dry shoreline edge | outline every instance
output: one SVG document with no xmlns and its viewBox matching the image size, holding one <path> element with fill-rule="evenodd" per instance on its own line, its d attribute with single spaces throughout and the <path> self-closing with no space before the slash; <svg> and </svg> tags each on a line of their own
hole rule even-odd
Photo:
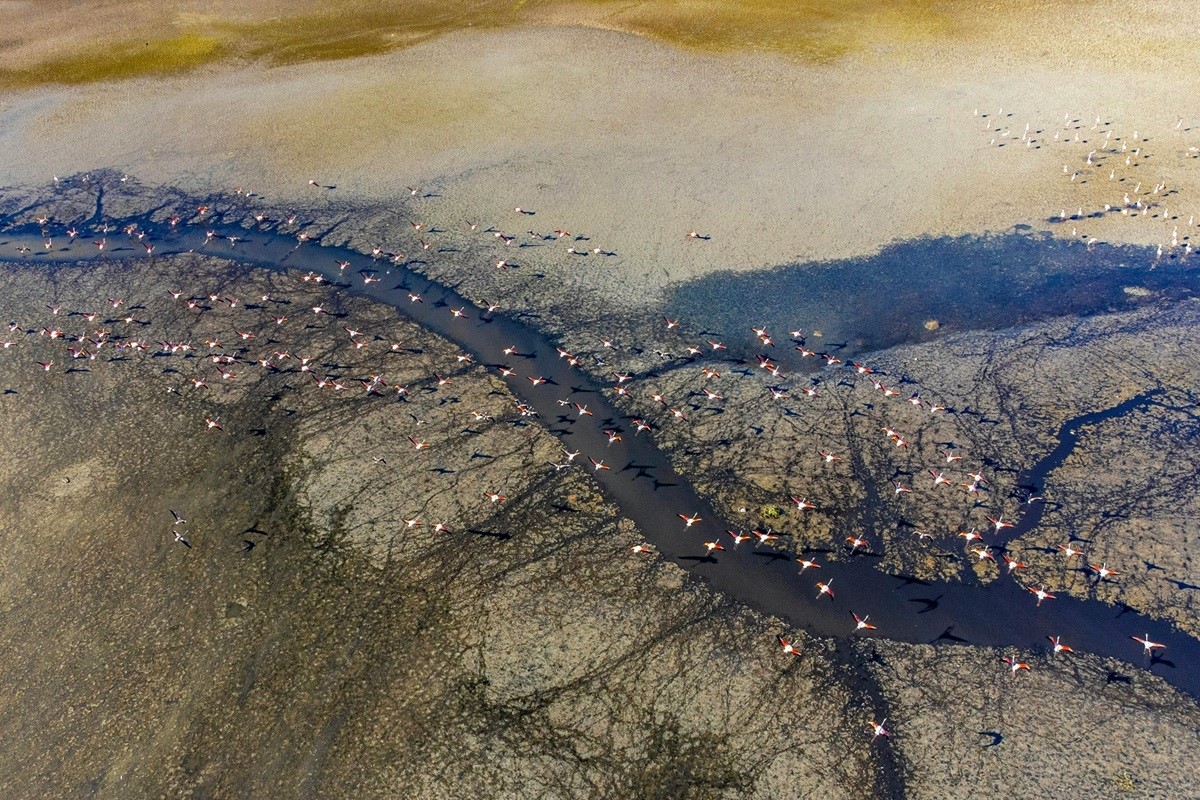
<svg viewBox="0 0 1200 800">
<path fill-rule="evenodd" d="M 140 215 L 134 214 L 123 215 L 120 219 L 131 219 L 149 227 L 153 225 L 152 217 L 156 214 L 160 216 L 169 210 L 164 206 L 159 208 L 153 213 Z M 256 227 L 252 222 L 242 218 L 235 217 L 227 224 L 237 227 L 241 226 L 248 227 Z M 181 202 L 181 207 L 185 207 L 189 203 L 194 206 L 200 202 L 195 199 L 177 195 L 173 198 L 173 202 Z M 100 220 L 103 207 L 104 196 L 102 191 L 98 196 L 96 203 L 96 216 L 94 222 Z M 329 258 L 323 258 L 327 261 L 331 260 L 333 254 L 351 251 L 342 251 L 333 249 L 324 251 L 329 254 Z M 532 336 L 527 337 L 529 342 L 536 344 L 540 339 L 539 334 L 532 334 Z M 279 266 L 278 264 L 269 260 L 260 262 L 266 265 L 275 266 Z M 1186 638 L 1190 642 L 1192 647 L 1195 647 L 1198 643 L 1188 635 Z M 1156 630 L 1161 630 L 1164 628 L 1160 625 L 1147 622 Z M 327 267 L 323 268 L 318 265 L 317 270 L 332 272 L 332 269 Z M 1173 652 L 1182 652 L 1185 648 L 1176 646 Z M 681 547 L 681 543 L 677 541 L 674 545 L 677 549 Z M 361 253 L 355 256 L 360 259 L 366 259 Z M 670 468 L 668 463 L 664 463 L 665 470 L 669 470 Z M 431 286 L 437 286 L 436 282 L 430 280 Z M 1193 697 L 1197 696 L 1193 686 Z M 1078 614 L 1078 612 L 1073 610 L 1071 614 Z M 403 313 L 403 307 L 397 307 Z M 776 609 L 767 608 L 768 612 Z M 752 606 L 756 604 L 751 600 Z M 279 234 L 271 234 L 275 237 Z M 388 303 L 396 307 L 394 303 Z M 1169 673 L 1178 675 L 1180 673 Z M 686 483 L 683 488 L 686 490 Z M 671 548 L 668 545 L 668 552 Z M 786 594 L 780 597 L 787 597 Z M 452 339 L 454 334 L 450 334 Z M 666 461 L 665 456 L 662 461 Z M 1187 635 L 1181 633 L 1177 635 Z M 546 348 L 550 347 L 547 343 Z M 10 215 L 10 221 L 13 219 Z M 518 326 L 522 323 L 516 323 Z M 787 613 L 783 616 L 789 616 Z M 444 332 L 443 335 L 448 335 Z M 734 596 L 737 596 L 736 591 Z M 108 217 L 103 218 L 108 219 Z"/>
<path fill-rule="evenodd" d="M 463 32 L 381 56 L 266 69 L 244 67 L 155 80 L 132 80 L 6 94 L 0 145 L 16 155 L 3 168 L 2 183 L 36 183 L 50 176 L 114 166 L 162 185 L 184 185 L 199 193 L 242 185 L 291 202 L 309 202 L 304 177 L 341 185 L 382 205 L 404 200 L 404 184 L 427 187 L 447 200 L 428 204 L 429 222 L 455 227 L 471 214 L 498 215 L 517 205 L 539 205 L 554 225 L 590 235 L 618 256 L 605 261 L 627 281 L 583 269 L 583 277 L 630 307 L 659 296 L 663 285 L 720 268 L 753 269 L 775 264 L 871 254 L 892 240 L 1004 229 L 1020 218 L 1067 236 L 1072 226 L 1041 225 L 1059 210 L 1121 202 L 1119 190 L 1142 178 L 1168 180 L 1182 198 L 1194 195 L 1197 159 L 1178 159 L 1177 146 L 1195 143 L 1158 112 L 1178 106 L 1189 84 L 1140 79 L 1149 68 L 1145 59 L 1112 59 L 1093 71 L 1057 52 L 1012 71 L 988 57 L 1001 45 L 989 39 L 980 50 L 947 43 L 944 58 L 928 52 L 879 53 L 826 68 L 797 65 L 762 53 L 700 55 L 615 31 L 539 27 Z M 1083 163 L 1090 144 L 988 147 L 989 132 L 971 110 L 994 114 L 1001 104 L 1017 132 L 1027 121 L 1051 135 L 1069 110 L 1083 120 L 1080 140 L 1086 140 L 1093 113 L 1103 112 L 1116 137 L 1133 129 L 1152 137 L 1142 171 L 1129 169 L 1128 184 L 1093 180 L 1067 184 L 1058 172 L 1064 163 Z M 1162 226 L 1109 217 L 1080 221 L 1080 235 L 1149 245 L 1163 240 Z M 534 260 L 557 277 L 565 272 L 560 250 Z M 713 246 L 697 247 L 681 238 L 693 226 L 713 235 Z M 1072 52 L 1100 39 L 1071 32 Z M 925 169 L 935 145 L 940 169 Z"/>
</svg>

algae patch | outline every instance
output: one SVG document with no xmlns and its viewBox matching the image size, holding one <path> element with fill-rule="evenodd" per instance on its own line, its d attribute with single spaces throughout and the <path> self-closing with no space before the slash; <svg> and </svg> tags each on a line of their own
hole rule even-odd
<svg viewBox="0 0 1200 800">
<path fill-rule="evenodd" d="M 228 50 L 227 45 L 215 36 L 188 33 L 176 37 L 146 41 L 128 41 L 104 47 L 90 48 L 73 55 L 27 68 L 0 72 L 0 86 L 23 88 L 47 83 L 80 84 L 132 78 L 147 75 L 166 75 L 187 71 L 221 58 Z"/>
<path fill-rule="evenodd" d="M 730 0 L 626 3 L 613 0 L 555 0 L 459 2 L 442 3 L 422 0 L 415 2 L 300 4 L 287 16 L 248 19 L 217 15 L 181 13 L 166 19 L 128 20 L 136 36 L 89 45 L 66 55 L 54 56 L 31 65 L 0 70 L 0 89 L 26 88 L 46 84 L 78 84 L 175 74 L 218 62 L 259 62 L 272 65 L 338 60 L 382 54 L 455 31 L 541 26 L 576 26 L 621 31 L 689 49 L 711 52 L 765 51 L 812 63 L 830 63 L 849 53 L 951 35 L 960 27 L 953 14 L 926 0 L 839 0 L 835 2 L 764 0 L 737 2 Z"/>
</svg>

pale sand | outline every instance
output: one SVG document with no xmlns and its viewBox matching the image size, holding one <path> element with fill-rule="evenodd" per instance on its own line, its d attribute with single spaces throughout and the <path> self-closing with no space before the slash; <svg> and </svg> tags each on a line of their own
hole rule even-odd
<svg viewBox="0 0 1200 800">
<path fill-rule="evenodd" d="M 520 232 L 565 227 L 620 256 L 582 263 L 553 247 L 521 253 L 526 262 L 554 277 L 575 271 L 579 285 L 614 293 L 616 302 L 653 302 L 665 285 L 709 272 L 870 253 L 898 238 L 1007 229 L 1067 210 L 1119 202 L 1127 186 L 1095 174 L 1086 186 L 1061 174 L 1064 163 L 1083 170 L 1090 144 L 995 148 L 974 113 L 1015 112 L 1006 122 L 1018 138 L 1027 121 L 1051 134 L 1067 112 L 1083 120 L 1085 138 L 1097 113 L 1112 121 L 1117 137 L 1138 130 L 1154 160 L 1124 173 L 1150 187 L 1161 179 L 1180 192 L 1166 202 L 1185 214 L 1200 207 L 1200 159 L 1186 157 L 1200 132 L 1172 130 L 1200 94 L 1200 56 L 1178 44 L 1197 33 L 1175 10 L 1163 9 L 1130 19 L 1126 5 L 1097 4 L 1083 21 L 1070 7 L 1051 5 L 1023 12 L 1021 28 L 848 57 L 829 66 L 806 65 L 765 54 L 700 55 L 619 32 L 571 26 L 455 34 L 385 56 L 273 69 L 210 70 L 178 78 L 24 92 L 2 97 L 0 183 L 43 183 L 54 175 L 108 167 L 202 192 L 245 186 L 279 203 L 377 203 L 406 199 L 409 183 L 437 193 L 416 212 L 444 228 L 461 231 L 466 218 Z M 1170 224 L 1119 217 L 1054 227 L 1059 234 L 1152 244 L 1170 241 Z M 397 231 L 390 248 L 411 248 L 414 238 Z M 306 185 L 310 177 L 339 187 L 323 194 Z M 707 243 L 686 240 L 690 228 L 712 236 Z M 533 218 L 512 213 L 517 205 L 538 210 Z"/>
</svg>

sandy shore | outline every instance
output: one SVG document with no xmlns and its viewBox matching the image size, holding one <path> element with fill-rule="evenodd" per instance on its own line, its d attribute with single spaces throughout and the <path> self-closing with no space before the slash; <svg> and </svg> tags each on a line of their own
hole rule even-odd
<svg viewBox="0 0 1200 800">
<path fill-rule="evenodd" d="M 40 183 L 58 175 L 113 165 L 147 180 L 198 189 L 249 187 L 276 203 L 313 203 L 308 177 L 336 186 L 318 202 L 367 207 L 407 200 L 409 184 L 432 196 L 405 211 L 451 232 L 476 219 L 515 231 L 565 228 L 618 255 L 583 267 L 556 247 L 522 255 L 537 269 L 625 303 L 652 302 L 664 285 L 720 269 L 752 269 L 781 263 L 870 253 L 895 239 L 1039 225 L 1063 209 L 1097 209 L 1142 182 L 1142 194 L 1161 181 L 1179 192 L 1165 203 L 1194 209 L 1200 162 L 1187 149 L 1200 143 L 1200 119 L 1177 122 L 1200 91 L 1196 56 L 1171 45 L 1148 48 L 1176 23 L 1169 8 L 1126 21 L 1121 6 L 1095 3 L 1083 32 L 1054 5 L 1027 10 L 1022 34 L 977 23 L 974 34 L 854 54 L 824 66 L 767 53 L 693 53 L 618 31 L 563 26 L 457 33 L 377 57 L 267 69 L 210 69 L 180 77 L 26 91 L 2 97 L 0 183 Z M 1171 240 L 1169 225 L 1112 215 L 1054 229 L 1063 235 L 1155 244 Z M 1085 159 L 1102 132 L 1132 145 L 1136 129 L 1143 156 L 1111 182 Z M 1081 142 L 1053 141 L 1067 114 L 1080 130 Z M 693 229 L 713 237 L 704 243 L 684 238 Z M 1026 122 L 1041 146 L 1025 147 Z M 395 249 L 416 244 L 397 231 Z M 515 206 L 537 210 L 532 218 L 513 214 Z M 1063 173 L 1064 164 L 1081 174 L 1075 182 Z"/>
</svg>

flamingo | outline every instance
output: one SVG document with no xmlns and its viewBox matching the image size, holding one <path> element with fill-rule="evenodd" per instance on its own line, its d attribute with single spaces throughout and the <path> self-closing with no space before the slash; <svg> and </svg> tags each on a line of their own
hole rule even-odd
<svg viewBox="0 0 1200 800">
<path fill-rule="evenodd" d="M 1143 653 L 1147 656 L 1152 656 L 1155 649 L 1165 648 L 1167 646 L 1150 640 L 1148 632 L 1142 637 L 1133 636 L 1130 638 L 1140 643 L 1143 647 Z"/>
<path fill-rule="evenodd" d="M 999 534 L 1002 529 L 1014 527 L 1014 523 L 1004 521 L 1002 514 L 999 518 L 994 518 L 988 517 L 989 522 L 993 525 L 995 534 Z"/>
<path fill-rule="evenodd" d="M 798 574 L 803 574 L 807 569 L 814 568 L 820 568 L 821 565 L 815 561 L 802 558 L 798 558 L 794 560 L 802 566 Z"/>
<path fill-rule="evenodd" d="M 890 737 L 890 732 L 885 727 L 887 719 L 886 716 L 880 723 L 873 720 L 868 724 L 873 733 L 872 742 L 874 742 L 879 736 Z"/>
<path fill-rule="evenodd" d="M 733 538 L 735 548 L 743 542 L 749 540 L 751 537 L 747 534 L 731 530 L 725 531 Z"/>
<path fill-rule="evenodd" d="M 1035 589 L 1031 587 L 1027 587 L 1028 591 L 1035 595 L 1037 598 L 1037 606 L 1040 606 L 1044 599 L 1056 599 L 1056 596 L 1046 591 L 1041 587 Z"/>
<path fill-rule="evenodd" d="M 799 647 L 783 637 L 784 636 L 777 636 L 777 640 L 784 653 L 796 656 L 800 656 L 801 654 Z"/>
<path fill-rule="evenodd" d="M 1072 648 L 1061 643 L 1061 636 L 1049 636 L 1045 637 L 1052 643 L 1054 653 L 1067 652 L 1073 652 Z"/>
<path fill-rule="evenodd" d="M 1015 676 L 1018 671 L 1022 670 L 1029 671 L 1030 669 L 1029 665 L 1025 662 L 1018 661 L 1016 658 L 1007 656 L 1002 659 L 1002 661 L 1009 666 L 1011 674 Z"/>
<path fill-rule="evenodd" d="M 869 615 L 861 617 L 852 612 L 852 617 L 854 618 L 856 625 L 856 630 L 877 630 L 877 626 L 868 622 L 869 618 Z"/>
</svg>

